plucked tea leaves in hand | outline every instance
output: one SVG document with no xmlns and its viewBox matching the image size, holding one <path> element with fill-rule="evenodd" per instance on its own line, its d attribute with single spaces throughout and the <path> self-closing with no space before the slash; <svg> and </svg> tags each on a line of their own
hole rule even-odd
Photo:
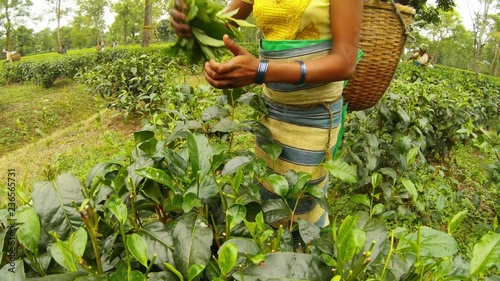
<svg viewBox="0 0 500 281">
<path fill-rule="evenodd" d="M 234 19 L 233 17 L 237 12 L 237 10 L 225 13 L 223 5 L 207 0 L 184 0 L 188 10 L 186 18 L 187 23 L 191 26 L 192 38 L 186 38 L 178 37 L 174 45 L 167 50 L 167 53 L 174 56 L 184 52 L 190 62 L 194 63 L 220 58 L 225 55 L 232 55 L 225 46 L 222 39 L 225 34 L 232 38 L 242 38 L 243 36 L 237 26 L 246 27 L 253 27 L 255 26 L 243 20 Z M 174 5 L 174 1 L 171 1 L 171 5 Z"/>
</svg>

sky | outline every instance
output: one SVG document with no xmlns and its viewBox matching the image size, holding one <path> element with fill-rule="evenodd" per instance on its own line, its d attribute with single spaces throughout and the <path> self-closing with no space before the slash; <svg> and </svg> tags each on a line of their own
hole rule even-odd
<svg viewBox="0 0 500 281">
<path fill-rule="evenodd" d="M 27 26 L 34 29 L 36 32 L 46 27 L 53 29 L 57 28 L 57 23 L 54 21 L 48 21 L 48 18 L 53 18 L 53 16 L 47 16 L 48 8 L 46 0 L 33 0 L 32 14 L 40 16 L 42 18 L 40 22 L 35 22 L 33 21 L 27 22 Z M 472 11 L 478 11 L 481 7 L 478 0 L 455 0 L 456 8 L 461 15 L 464 26 L 469 30 L 472 30 L 472 21 L 471 19 Z M 108 12 L 106 18 L 106 23 L 111 24 L 114 18 L 112 13 Z M 72 0 L 68 1 L 63 1 L 63 5 L 67 6 L 74 6 L 74 4 L 71 4 Z M 435 4 L 435 0 L 428 0 L 427 3 L 430 4 Z M 67 23 L 67 19 L 63 19 L 62 23 L 63 27 Z"/>
<path fill-rule="evenodd" d="M 478 0 L 455 0 L 456 5 L 456 9 L 461 16 L 462 18 L 463 23 L 467 30 L 472 30 L 472 15 L 473 15 L 472 11 L 478 11 L 481 7 Z M 435 4 L 435 1 L 431 0 L 427 2 L 430 3 L 434 2 Z"/>
</svg>

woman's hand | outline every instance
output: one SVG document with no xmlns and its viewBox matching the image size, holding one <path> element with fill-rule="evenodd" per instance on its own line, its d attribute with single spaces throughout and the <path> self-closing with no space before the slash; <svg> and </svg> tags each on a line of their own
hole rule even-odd
<svg viewBox="0 0 500 281">
<path fill-rule="evenodd" d="M 171 20 L 171 25 L 176 33 L 179 37 L 188 38 L 192 38 L 191 27 L 186 23 L 186 19 L 187 7 L 183 0 L 174 0 L 174 6 L 170 12 Z"/>
<path fill-rule="evenodd" d="M 260 61 L 242 47 L 238 45 L 226 35 L 224 35 L 223 40 L 227 48 L 233 53 L 234 57 L 227 62 L 221 63 L 211 60 L 205 63 L 205 68 L 204 75 L 209 84 L 216 88 L 233 88 L 245 86 L 254 83 L 258 66 Z"/>
</svg>

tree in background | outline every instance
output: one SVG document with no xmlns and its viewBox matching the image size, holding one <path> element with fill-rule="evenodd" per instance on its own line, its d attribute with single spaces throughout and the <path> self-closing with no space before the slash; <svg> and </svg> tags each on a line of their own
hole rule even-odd
<svg viewBox="0 0 500 281">
<path fill-rule="evenodd" d="M 144 13 L 144 18 L 143 35 L 141 45 L 143 47 L 148 47 L 151 41 L 151 36 L 152 16 L 152 4 L 153 6 L 152 0 L 145 0 Z"/>
<path fill-rule="evenodd" d="M 433 43 L 431 55 L 431 59 L 430 63 L 435 63 L 439 55 L 444 40 L 450 38 L 457 28 L 462 25 L 462 21 L 458 12 L 454 10 L 446 12 L 442 12 L 439 17 L 439 23 L 430 24 L 426 26 L 429 33 L 430 39 Z"/>
<path fill-rule="evenodd" d="M 111 36 L 116 42 L 120 37 L 124 45 L 127 45 L 129 41 L 128 38 L 133 43 L 135 43 L 137 34 L 139 31 L 139 24 L 143 18 L 142 7 L 142 0 L 123 0 L 115 3 L 111 6 L 111 10 L 116 14 L 113 22 L 110 28 L 110 32 Z M 117 35 L 121 33 L 121 36 Z"/>
<path fill-rule="evenodd" d="M 480 73 L 481 71 L 483 60 L 482 52 L 484 47 L 489 39 L 493 22 L 491 18 L 491 9 L 493 8 L 493 4 L 498 0 L 477 0 L 482 4 L 482 8 L 479 10 L 473 11 L 473 25 L 474 43 L 474 47 L 473 51 L 475 64 L 476 65 L 475 69 L 476 73 Z"/>
<path fill-rule="evenodd" d="M 439 23 L 440 17 L 439 19 L 440 11 L 448 11 L 452 10 L 455 6 L 455 0 L 436 0 L 436 6 L 431 6 L 427 5 L 427 0 L 395 0 L 395 2 L 400 4 L 414 7 L 416 11 L 416 15 L 415 20 L 418 21 L 422 20 L 428 23 Z"/>
<path fill-rule="evenodd" d="M 108 4 L 107 0 L 76 0 L 77 6 L 76 13 L 78 17 L 83 17 L 87 19 L 82 21 L 90 24 L 91 29 L 95 32 L 94 37 L 96 41 L 98 48 L 104 39 L 102 35 L 105 28 L 105 22 L 104 17 L 105 9 Z"/>
<path fill-rule="evenodd" d="M 35 50 L 37 52 L 44 52 L 51 51 L 57 43 L 54 36 L 53 35 L 53 31 L 48 28 L 45 28 L 35 34 L 36 47 Z"/>
<path fill-rule="evenodd" d="M 36 43 L 34 35 L 34 30 L 28 28 L 23 25 L 22 25 L 17 28 L 17 29 L 13 31 L 13 38 L 12 38 L 17 51 L 24 55 L 29 53 L 33 53 L 35 51 L 36 47 Z"/>
<path fill-rule="evenodd" d="M 54 15 L 55 15 L 55 19 L 57 23 L 56 36 L 57 34 L 57 44 L 58 50 L 60 50 L 63 44 L 63 36 L 61 34 L 61 20 L 64 14 L 65 15 L 69 10 L 69 8 L 62 8 L 63 0 L 46 0 L 50 8 L 50 12 Z M 65 38 L 67 39 L 69 37 L 64 37 Z M 67 45 L 65 41 L 65 45 Z"/>
<path fill-rule="evenodd" d="M 7 51 L 11 51 L 11 40 L 12 32 L 14 28 L 14 23 L 22 17 L 29 15 L 29 8 L 32 4 L 31 0 L 2 0 L 0 3 L 1 14 L 0 15 L 0 21 L 3 25 L 5 29 L 6 41 L 6 47 Z"/>
<path fill-rule="evenodd" d="M 71 28 L 71 40 L 74 48 L 85 48 L 95 46 L 95 40 L 97 32 L 92 26 L 91 19 L 85 16 L 75 16 L 70 24 Z"/>
<path fill-rule="evenodd" d="M 492 32 L 487 46 L 490 51 L 492 59 L 491 58 L 489 74 L 491 75 L 495 75 L 496 76 L 500 67 L 499 56 L 500 58 L 500 14 L 496 14 L 491 17 L 493 21 Z"/>
<path fill-rule="evenodd" d="M 142 42 L 139 38 L 143 38 L 145 29 L 140 26 L 150 26 L 150 31 L 151 41 L 158 38 L 157 23 L 160 17 L 166 14 L 166 1 L 152 1 L 147 5 L 151 5 L 151 22 L 149 25 L 145 24 L 145 12 L 146 3 L 141 0 L 122 0 L 116 2 L 111 6 L 111 10 L 115 13 L 114 21 L 111 25 L 108 34 L 109 37 L 115 39 L 121 38 L 124 44 L 130 43 L 134 44 L 140 40 Z"/>
<path fill-rule="evenodd" d="M 176 35 L 170 24 L 170 20 L 165 19 L 161 19 L 163 20 L 160 20 L 157 26 L 157 35 L 159 40 L 164 41 L 174 41 L 176 37 Z"/>
</svg>

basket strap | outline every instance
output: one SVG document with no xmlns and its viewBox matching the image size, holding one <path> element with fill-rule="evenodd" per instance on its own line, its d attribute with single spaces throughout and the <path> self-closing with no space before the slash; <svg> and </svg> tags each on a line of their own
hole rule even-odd
<svg viewBox="0 0 500 281">
<path fill-rule="evenodd" d="M 411 39 L 410 40 L 411 42 L 415 42 L 417 40 L 409 33 L 411 33 L 410 29 L 405 23 L 403 17 L 401 13 L 397 7 L 396 2 L 395 4 L 394 0 L 389 0 L 395 12 L 403 27 L 404 31 L 404 36 Z"/>
</svg>

